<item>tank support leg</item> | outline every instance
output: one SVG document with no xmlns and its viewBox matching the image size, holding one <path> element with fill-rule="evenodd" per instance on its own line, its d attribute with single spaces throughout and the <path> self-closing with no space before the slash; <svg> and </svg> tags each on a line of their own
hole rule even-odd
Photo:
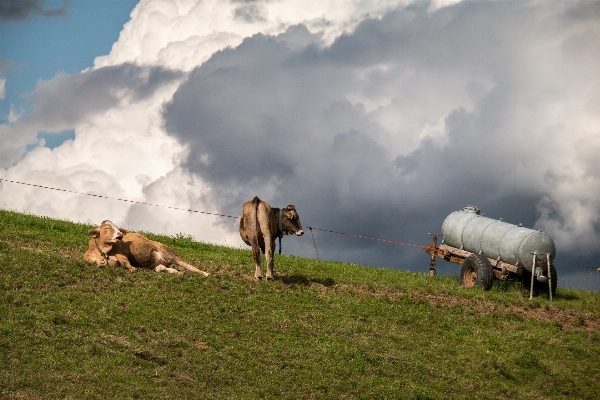
<svg viewBox="0 0 600 400">
<path fill-rule="evenodd" d="M 529 299 L 531 300 L 533 297 L 534 286 L 535 278 L 536 257 L 536 253 L 532 253 L 533 255 L 531 273 L 531 280 L 530 291 L 530 295 Z"/>
<path fill-rule="evenodd" d="M 436 275 L 436 262 L 434 253 L 432 252 L 429 269 L 429 276 L 432 277 Z M 433 234 L 432 244 L 433 248 L 437 248 L 437 234 Z"/>
<path fill-rule="evenodd" d="M 550 255 L 548 252 L 547 257 L 548 285 L 549 296 L 549 300 L 552 301 L 552 279 L 551 266 Z"/>
</svg>

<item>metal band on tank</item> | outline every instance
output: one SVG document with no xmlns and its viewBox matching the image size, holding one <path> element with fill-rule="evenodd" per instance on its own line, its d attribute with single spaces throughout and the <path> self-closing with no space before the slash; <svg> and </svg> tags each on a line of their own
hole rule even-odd
<svg viewBox="0 0 600 400">
<path fill-rule="evenodd" d="M 496 221 L 490 218 L 477 215 L 477 218 L 472 218 L 465 226 L 461 235 L 461 239 L 464 249 L 470 252 L 482 254 L 483 250 L 484 233 L 486 229 Z"/>
<path fill-rule="evenodd" d="M 498 253 L 502 259 L 503 257 L 504 259 L 501 249 L 502 251 L 502 245 L 504 238 L 513 228 L 511 228 L 507 230 L 502 237 L 499 242 L 498 249 Z M 511 260 L 504 260 L 504 261 L 512 265 Z M 515 263 L 515 265 L 519 264 L 519 260 L 518 259 Z M 520 251 L 519 252 L 520 254 Z"/>
<path fill-rule="evenodd" d="M 523 243 L 525 243 L 526 239 L 530 237 L 532 235 L 536 233 L 536 231 L 533 231 L 528 235 L 523 238 L 519 246 L 518 253 L 518 258 L 520 259 L 522 251 Z M 534 262 L 535 258 L 533 255 L 532 260 L 532 272 L 535 267 Z M 525 266 L 525 261 L 522 261 L 523 266 Z"/>
<path fill-rule="evenodd" d="M 530 229 L 512 225 L 512 228 L 506 232 L 502 239 L 501 248 L 509 252 L 508 254 L 503 252 L 502 256 L 507 263 L 515 265 L 520 263 L 523 264 L 523 257 L 521 257 L 521 249 L 523 244 L 523 240 L 530 235 L 533 231 Z"/>
<path fill-rule="evenodd" d="M 498 222 L 502 222 L 499 220 L 491 220 L 494 222 L 492 222 L 486 226 L 482 232 L 480 239 L 480 254 L 483 253 L 483 238 L 488 228 Z M 500 254 L 500 246 L 498 249 L 498 254 Z"/>
<path fill-rule="evenodd" d="M 453 247 L 460 248 L 464 248 L 463 237 L 463 233 L 465 228 L 472 219 L 478 216 L 476 213 L 464 210 L 460 210 L 451 213 L 445 220 L 442 226 L 442 232 L 445 243 Z M 468 220 L 462 227 L 459 233 L 458 229 L 459 225 L 458 222 L 468 218 Z"/>
<path fill-rule="evenodd" d="M 464 247 L 464 240 L 463 235 L 464 237 L 464 232 L 469 224 L 478 217 L 480 216 L 478 215 L 476 215 L 468 221 L 464 226 L 461 232 L 460 238 L 460 242 L 461 246 L 460 249 L 462 250 Z"/>
</svg>

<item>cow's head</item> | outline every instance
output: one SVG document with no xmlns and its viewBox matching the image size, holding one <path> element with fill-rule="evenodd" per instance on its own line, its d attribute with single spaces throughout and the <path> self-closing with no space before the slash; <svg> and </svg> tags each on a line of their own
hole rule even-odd
<svg viewBox="0 0 600 400">
<path fill-rule="evenodd" d="M 283 214 L 282 219 L 282 230 L 285 235 L 295 234 L 298 236 L 302 236 L 304 233 L 300 220 L 299 216 L 294 205 L 289 205 L 281 210 Z"/>
<path fill-rule="evenodd" d="M 98 238 L 100 243 L 107 244 L 113 244 L 122 239 L 124 234 L 127 233 L 126 230 L 117 227 L 115 224 L 108 220 L 104 220 L 98 228 L 90 229 L 87 233 L 94 238 Z"/>
</svg>

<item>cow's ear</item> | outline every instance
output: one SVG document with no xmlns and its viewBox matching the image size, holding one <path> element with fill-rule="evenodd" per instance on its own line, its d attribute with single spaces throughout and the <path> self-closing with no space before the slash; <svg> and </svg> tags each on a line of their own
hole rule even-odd
<svg viewBox="0 0 600 400">
<path fill-rule="evenodd" d="M 119 230 L 122 234 L 126 234 L 128 232 L 126 230 L 122 228 L 118 228 Z"/>
<path fill-rule="evenodd" d="M 100 233 L 100 229 L 98 228 L 93 228 L 95 229 L 90 229 L 87 234 L 95 238 L 99 237 Z"/>
</svg>

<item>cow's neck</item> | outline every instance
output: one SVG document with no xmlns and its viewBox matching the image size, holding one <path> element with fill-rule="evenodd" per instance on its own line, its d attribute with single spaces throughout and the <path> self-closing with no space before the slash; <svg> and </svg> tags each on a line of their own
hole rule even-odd
<svg viewBox="0 0 600 400">
<path fill-rule="evenodd" d="M 281 209 L 275 209 L 276 218 L 278 222 L 278 229 L 277 236 L 279 240 L 279 254 L 281 254 L 282 250 L 282 246 L 281 242 L 283 235 L 283 210 Z"/>
<path fill-rule="evenodd" d="M 277 230 L 277 235 L 280 239 L 283 235 L 283 210 L 281 209 L 275 208 L 274 211 L 277 223 L 277 227 L 278 231 Z"/>
<path fill-rule="evenodd" d="M 100 242 L 99 244 L 95 237 L 93 239 L 96 248 L 100 254 L 104 259 L 108 259 L 108 253 L 112 250 L 113 244 L 108 244 Z"/>
</svg>

